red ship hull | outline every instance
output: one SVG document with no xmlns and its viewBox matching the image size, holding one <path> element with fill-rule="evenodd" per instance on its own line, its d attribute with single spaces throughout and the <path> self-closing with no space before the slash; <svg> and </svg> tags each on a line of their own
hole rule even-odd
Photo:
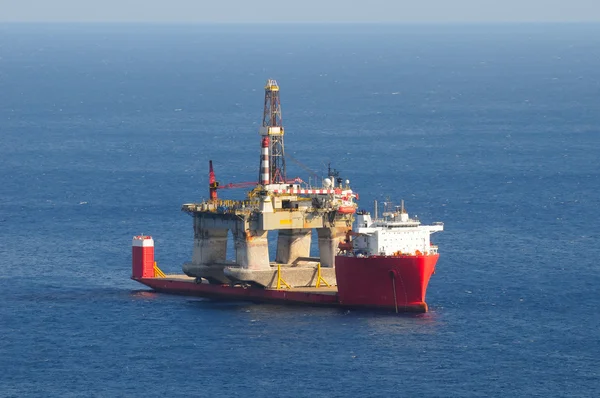
<svg viewBox="0 0 600 398">
<path fill-rule="evenodd" d="M 336 257 L 336 270 L 337 288 L 324 288 L 264 289 L 259 288 L 223 285 L 214 285 L 206 283 L 196 283 L 195 279 L 182 275 L 169 275 L 165 277 L 135 277 L 131 278 L 159 292 L 209 298 L 220 300 L 238 300 L 274 303 L 378 309 L 400 312 L 427 312 L 428 308 L 425 299 L 426 289 L 439 255 L 420 256 L 356 258 L 340 256 Z"/>
<path fill-rule="evenodd" d="M 439 255 L 351 257 L 336 256 L 336 274 L 337 286 L 305 287 L 297 287 L 285 289 L 271 289 L 248 286 L 221 284 L 197 283 L 197 279 L 184 275 L 166 275 L 155 265 L 153 239 L 145 236 L 138 236 L 133 238 L 132 259 L 132 279 L 160 292 L 225 300 L 240 300 L 247 301 L 356 308 L 358 307 L 388 310 L 399 312 L 427 312 L 427 306 L 425 302 L 425 294 L 429 279 L 434 270 Z"/>
<path fill-rule="evenodd" d="M 366 307 L 388 309 L 405 312 L 407 311 L 424 312 L 428 310 L 425 300 L 426 292 L 429 280 L 435 269 L 439 254 L 433 255 L 397 256 L 346 257 L 342 256 L 336 257 L 336 276 L 338 288 L 338 298 L 340 305 L 352 307 Z"/>
</svg>

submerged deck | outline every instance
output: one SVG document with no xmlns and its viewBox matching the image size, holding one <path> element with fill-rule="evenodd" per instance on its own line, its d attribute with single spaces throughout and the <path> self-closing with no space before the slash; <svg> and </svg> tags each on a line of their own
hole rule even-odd
<svg viewBox="0 0 600 398">
<path fill-rule="evenodd" d="M 262 290 L 269 291 L 279 291 L 292 292 L 309 293 L 313 293 L 334 295 L 338 292 L 337 286 L 330 286 L 316 287 L 295 287 L 284 289 L 276 289 L 266 288 Z M 196 284 L 194 277 L 191 277 L 184 274 L 167 274 L 164 278 L 149 278 L 147 279 L 165 280 L 190 283 Z M 233 288 L 228 286 L 224 285 L 211 285 L 214 286 Z M 203 283 L 202 285 L 208 285 L 208 283 Z M 234 288 L 243 288 L 238 286 Z"/>
<path fill-rule="evenodd" d="M 207 283 L 196 283 L 196 279 L 183 274 L 171 274 L 164 277 L 142 278 L 131 278 L 159 292 L 227 300 L 243 300 L 267 302 L 292 303 L 332 306 L 339 306 L 337 287 L 299 287 L 284 289 L 261 289 L 261 288 L 211 284 Z"/>
</svg>

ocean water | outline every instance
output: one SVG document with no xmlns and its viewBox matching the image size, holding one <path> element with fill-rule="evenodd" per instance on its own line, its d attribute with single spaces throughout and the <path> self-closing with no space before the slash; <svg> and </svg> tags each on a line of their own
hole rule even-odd
<svg viewBox="0 0 600 398">
<path fill-rule="evenodd" d="M 598 231 L 600 212 L 600 25 L 541 25 L 450 26 L 328 25 L 0 25 L 0 397 L 159 396 L 414 397 L 545 396 L 599 396 L 600 277 Z M 155 294 L 130 280 L 130 237 L 142 233 L 154 235 L 158 265 L 167 272 L 178 272 L 191 255 L 192 237 L 191 218 L 180 211 L 180 205 L 207 197 L 207 160 L 213 159 L 220 182 L 253 181 L 257 178 L 264 81 L 275 77 L 281 86 L 286 152 L 307 168 L 322 174 L 330 161 L 361 195 L 361 206 L 370 210 L 373 200 L 405 200 L 408 210 L 425 222 L 444 221 L 445 232 L 433 236 L 442 253 L 427 296 L 431 312 L 420 315 L 397 315 L 332 309 L 213 302 L 195 298 Z M 303 168 L 288 159 L 288 176 L 309 177 Z M 239 198 L 244 193 L 232 190 L 221 194 Z"/>
</svg>

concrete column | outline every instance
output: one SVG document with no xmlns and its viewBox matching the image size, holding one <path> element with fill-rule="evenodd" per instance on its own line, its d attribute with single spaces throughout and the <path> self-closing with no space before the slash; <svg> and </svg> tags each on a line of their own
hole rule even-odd
<svg viewBox="0 0 600 398">
<path fill-rule="evenodd" d="M 236 262 L 241 268 L 253 270 L 269 270 L 270 268 L 269 259 L 268 238 L 268 232 L 263 230 L 243 230 L 241 228 L 234 232 L 234 236 L 236 255 Z"/>
<path fill-rule="evenodd" d="M 227 229 L 216 229 L 218 228 L 202 229 L 198 228 L 195 233 L 193 253 L 192 256 L 192 263 L 200 265 L 209 265 L 213 263 L 222 263 L 226 261 L 227 243 Z"/>
<path fill-rule="evenodd" d="M 334 267 L 335 257 L 338 252 L 338 243 L 345 238 L 347 227 L 335 227 L 333 228 L 317 228 L 320 261 L 322 267 Z"/>
<path fill-rule="evenodd" d="M 279 230 L 278 235 L 276 262 L 284 264 L 291 264 L 299 257 L 310 257 L 311 235 L 311 229 L 285 229 L 283 230 Z"/>
</svg>

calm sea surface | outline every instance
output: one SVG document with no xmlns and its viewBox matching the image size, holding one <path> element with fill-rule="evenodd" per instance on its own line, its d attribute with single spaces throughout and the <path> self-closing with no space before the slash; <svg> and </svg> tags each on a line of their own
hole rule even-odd
<svg viewBox="0 0 600 398">
<path fill-rule="evenodd" d="M 149 25 L 0 25 L 0 397 L 157 396 L 329 397 L 562 396 L 600 396 L 600 276 L 598 235 L 600 210 L 600 25 L 382 26 L 369 25 L 173 26 Z M 214 302 L 152 293 L 129 279 L 131 236 L 141 233 L 154 235 L 159 266 L 174 273 L 191 257 L 192 235 L 191 218 L 180 211 L 180 205 L 207 197 L 207 160 L 214 159 L 218 178 L 223 183 L 257 180 L 259 153 L 258 127 L 262 114 L 264 81 L 275 77 L 281 86 L 286 152 L 320 175 L 330 161 L 361 195 L 361 206 L 370 210 L 373 200 L 405 199 L 408 210 L 425 222 L 444 221 L 446 230 L 434 238 L 442 253 L 428 292 L 429 314 L 400 316 L 326 309 Z M 309 177 L 303 169 L 288 159 L 288 176 Z"/>
</svg>

